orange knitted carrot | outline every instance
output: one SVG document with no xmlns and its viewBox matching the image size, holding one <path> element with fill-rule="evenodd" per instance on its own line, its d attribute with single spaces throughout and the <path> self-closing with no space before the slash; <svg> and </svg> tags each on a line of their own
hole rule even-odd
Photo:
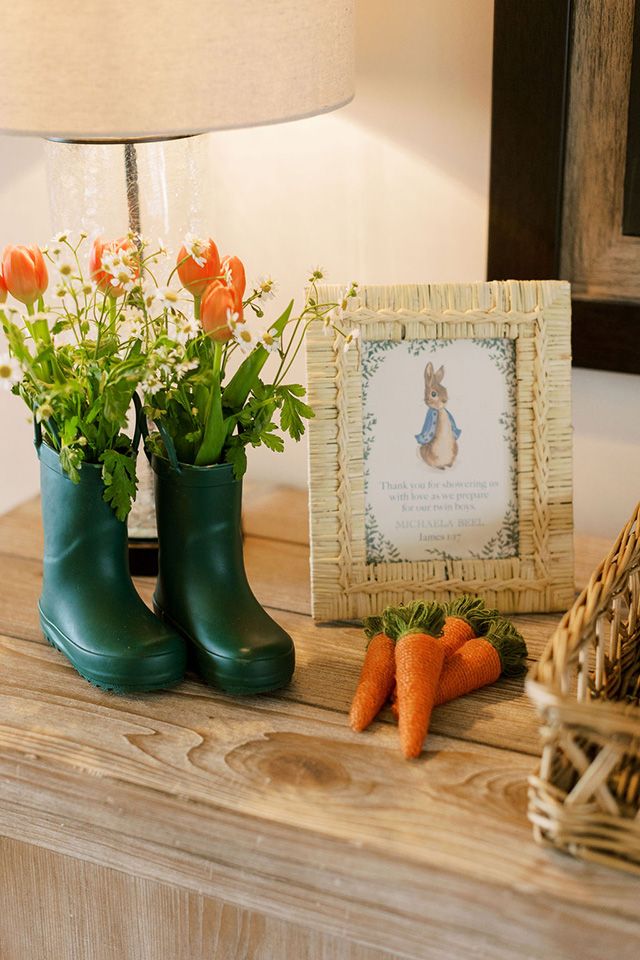
<svg viewBox="0 0 640 960">
<path fill-rule="evenodd" d="M 358 684 L 353 700 L 349 716 L 350 725 L 354 731 L 363 731 L 373 720 L 389 697 L 393 688 L 395 676 L 395 643 L 384 631 L 382 619 L 378 617 L 365 618 L 364 628 L 369 640 Z"/>
<path fill-rule="evenodd" d="M 444 703 L 494 682 L 501 676 L 511 677 L 520 675 L 526 668 L 527 649 L 524 640 L 513 624 L 504 618 L 499 617 L 490 624 L 484 637 L 470 639 L 458 650 L 447 659 L 443 668 L 436 696 L 436 706 Z"/>
<path fill-rule="evenodd" d="M 445 660 L 472 638 L 477 636 L 484 632 L 488 618 L 498 616 L 497 611 L 487 609 L 482 599 L 468 595 L 463 595 L 442 605 L 445 616 L 445 620 L 441 639 L 444 649 Z M 397 697 L 395 687 L 391 699 L 391 709 L 394 716 L 398 719 Z"/>
<path fill-rule="evenodd" d="M 445 617 L 442 608 L 436 603 L 419 601 L 404 607 L 386 609 L 382 617 L 386 633 L 396 641 L 395 658 L 400 740 L 404 756 L 409 759 L 419 756 L 427 733 L 439 679 L 444 660 L 444 648 L 440 638 Z"/>
<path fill-rule="evenodd" d="M 485 633 L 488 623 L 498 616 L 498 611 L 488 609 L 481 598 L 464 595 L 444 604 L 445 622 L 442 639 L 445 649 L 445 658 L 448 657 L 469 640 Z"/>
<path fill-rule="evenodd" d="M 440 705 L 494 682 L 502 676 L 511 677 L 521 675 L 526 668 L 527 648 L 522 636 L 512 623 L 503 617 L 497 616 L 483 627 L 487 635 L 483 637 L 472 637 L 460 648 L 445 659 L 439 682 L 434 705 Z M 398 718 L 397 696 L 395 689 L 392 693 L 391 709 L 394 716 Z"/>
<path fill-rule="evenodd" d="M 485 685 L 495 682 L 501 676 L 502 666 L 497 650 L 485 638 L 471 638 L 447 660 L 442 672 L 436 696 L 436 705 L 440 705 Z"/>
</svg>

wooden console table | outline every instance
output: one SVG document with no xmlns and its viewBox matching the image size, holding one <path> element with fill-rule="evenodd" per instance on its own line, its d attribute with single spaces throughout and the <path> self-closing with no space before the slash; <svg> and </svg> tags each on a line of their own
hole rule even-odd
<svg viewBox="0 0 640 960">
<path fill-rule="evenodd" d="M 396 730 L 389 715 L 363 735 L 351 734 L 345 717 L 361 663 L 364 642 L 359 628 L 314 625 L 310 619 L 305 495 L 297 491 L 251 492 L 246 501 L 247 565 L 257 595 L 295 639 L 299 659 L 294 684 L 279 696 L 232 700 L 190 678 L 171 693 L 124 698 L 99 692 L 78 677 L 64 659 L 41 639 L 35 610 L 40 584 L 41 534 L 36 500 L 0 518 L 0 952 L 3 960 L 388 960 L 392 957 L 447 960 L 577 960 L 636 960 L 640 947 L 640 880 L 536 847 L 526 817 L 527 775 L 534 769 L 539 748 L 536 717 L 518 682 L 504 682 L 436 711 L 426 753 L 413 764 L 400 758 Z M 557 618 L 519 617 L 533 657 L 538 654 Z M 578 541 L 579 582 L 607 550 L 605 542 Z M 151 598 L 151 581 L 138 581 L 145 600 Z"/>
</svg>

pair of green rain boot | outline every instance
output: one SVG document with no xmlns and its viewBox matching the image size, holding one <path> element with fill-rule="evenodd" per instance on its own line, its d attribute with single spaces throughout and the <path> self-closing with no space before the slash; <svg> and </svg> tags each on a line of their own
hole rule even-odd
<svg viewBox="0 0 640 960">
<path fill-rule="evenodd" d="M 155 616 L 137 594 L 128 571 L 127 529 L 104 500 L 100 466 L 83 463 L 77 485 L 62 470 L 57 452 L 40 442 L 42 510 L 45 542 L 43 586 L 39 606 L 42 629 L 49 642 L 67 657 L 81 676 L 99 687 L 125 694 L 149 691 L 173 686 L 183 678 L 188 660 L 204 681 L 232 694 L 258 694 L 281 688 L 291 679 L 294 667 L 294 648 L 290 637 L 269 617 L 250 590 L 244 567 L 240 520 L 242 483 L 234 478 L 231 466 L 193 467 L 153 457 L 159 545 L 159 575 L 154 598 Z"/>
</svg>

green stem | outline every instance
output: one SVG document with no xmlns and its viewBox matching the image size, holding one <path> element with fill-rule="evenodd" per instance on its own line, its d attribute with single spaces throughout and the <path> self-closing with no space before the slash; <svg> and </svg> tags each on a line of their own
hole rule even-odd
<svg viewBox="0 0 640 960">
<path fill-rule="evenodd" d="M 110 295 L 108 295 L 109 325 L 109 332 L 115 339 L 116 335 L 116 322 L 117 308 L 116 299 Z"/>
<path fill-rule="evenodd" d="M 274 386 L 278 386 L 286 376 L 294 362 L 299 352 L 305 337 L 308 328 L 313 318 L 305 323 L 305 325 L 296 347 L 289 361 L 283 370 L 283 366 L 287 358 L 287 354 L 291 348 L 293 337 L 283 357 L 274 381 Z"/>
<path fill-rule="evenodd" d="M 221 385 L 220 375 L 222 358 L 222 344 L 214 340 L 213 375 L 213 381 L 210 389 L 205 419 L 203 439 L 195 459 L 195 466 L 205 466 L 214 464 L 218 461 L 222 451 L 226 437 L 222 408 Z"/>
<path fill-rule="evenodd" d="M 42 360 L 42 369 L 45 376 L 49 379 L 53 378 L 55 382 L 60 383 L 64 381 L 54 350 L 47 319 L 42 318 L 26 324 L 38 348 L 40 344 L 51 348 L 52 358 L 50 361 L 46 360 Z M 30 316 L 34 316 L 35 312 L 32 304 L 27 304 L 27 310 Z M 44 311 L 44 302 L 41 296 L 38 305 L 41 313 Z"/>
</svg>

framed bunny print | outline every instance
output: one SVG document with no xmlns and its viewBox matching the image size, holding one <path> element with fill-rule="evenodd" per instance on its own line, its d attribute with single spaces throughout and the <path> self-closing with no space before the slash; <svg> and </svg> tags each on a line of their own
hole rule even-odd
<svg viewBox="0 0 640 960">
<path fill-rule="evenodd" d="M 310 426 L 310 510 L 313 613 L 316 620 L 358 619 L 379 612 L 385 605 L 423 598 L 449 599 L 462 592 L 477 594 L 506 613 L 564 610 L 573 599 L 572 475 L 570 400 L 570 285 L 559 281 L 509 281 L 453 285 L 371 286 L 360 288 L 340 322 L 343 332 L 355 334 L 345 352 L 345 337 L 328 333 L 320 322 L 310 329 L 307 342 L 309 397 L 316 414 Z M 341 300 L 339 288 L 321 287 L 319 294 L 329 300 Z"/>
</svg>

